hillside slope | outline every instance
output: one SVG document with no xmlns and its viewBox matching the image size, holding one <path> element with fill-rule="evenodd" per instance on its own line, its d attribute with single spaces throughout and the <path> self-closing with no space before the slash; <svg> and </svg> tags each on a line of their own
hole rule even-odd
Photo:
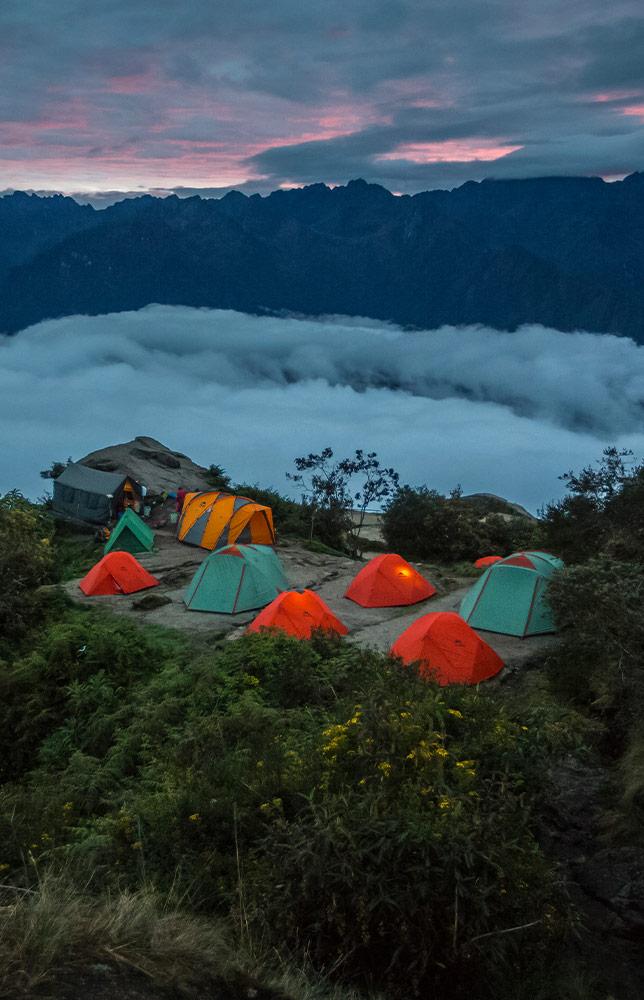
<svg viewBox="0 0 644 1000">
<path fill-rule="evenodd" d="M 311 314 L 344 313 L 428 327 L 479 322 L 507 330 L 532 321 L 565 330 L 582 329 L 628 335 L 644 343 L 644 174 L 636 174 L 611 185 L 598 178 L 550 178 L 534 180 L 469 182 L 456 190 L 397 197 L 378 186 L 356 181 L 332 190 L 319 183 L 300 190 L 278 191 L 265 198 L 232 193 L 220 200 L 141 197 L 98 211 L 66 199 L 45 199 L 18 193 L 0 199 L 0 332 L 14 332 L 45 318 L 136 309 L 152 302 L 234 309 L 251 312 L 283 310 Z"/>
</svg>

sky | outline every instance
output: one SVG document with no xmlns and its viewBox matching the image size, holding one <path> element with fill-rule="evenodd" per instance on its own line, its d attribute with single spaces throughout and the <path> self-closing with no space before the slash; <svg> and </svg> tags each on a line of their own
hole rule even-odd
<svg viewBox="0 0 644 1000">
<path fill-rule="evenodd" d="M 465 492 L 492 492 L 522 504 L 534 511 L 563 492 L 560 474 L 595 461 L 609 443 L 632 449 L 643 460 L 644 349 L 627 338 L 583 333 L 570 334 L 531 325 L 509 334 L 480 326 L 409 332 L 392 325 L 359 318 L 292 319 L 250 316 L 235 312 L 154 305 L 136 312 L 45 321 L 0 342 L 0 493 L 15 487 L 35 499 L 48 487 L 38 474 L 56 461 L 81 458 L 90 451 L 140 436 L 150 436 L 206 465 L 220 464 L 238 481 L 294 492 L 286 477 L 295 457 L 330 446 L 340 458 L 359 448 L 376 451 L 385 465 L 397 468 L 403 482 L 446 491 L 460 483 Z"/>
<path fill-rule="evenodd" d="M 336 185 L 360 176 L 401 194 L 491 177 L 511 178 L 551 174 L 596 174 L 611 180 L 644 167 L 644 7 L 640 0 L 542 0 L 533 4 L 510 0 L 324 0 L 310 5 L 297 0 L 238 0 L 226 4 L 204 0 L 101 0 L 4 0 L 0 7 L 0 187 L 90 193 L 141 191 L 220 194 L 232 188 L 259 192 L 322 181 Z"/>
</svg>

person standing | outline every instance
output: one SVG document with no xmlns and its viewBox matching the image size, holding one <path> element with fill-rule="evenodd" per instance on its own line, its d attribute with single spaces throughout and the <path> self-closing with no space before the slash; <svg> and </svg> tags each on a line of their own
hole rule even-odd
<svg viewBox="0 0 644 1000">
<path fill-rule="evenodd" d="M 177 514 L 181 514 L 183 506 L 187 492 L 183 486 L 180 486 L 177 491 L 176 498 L 176 508 Z"/>
</svg>

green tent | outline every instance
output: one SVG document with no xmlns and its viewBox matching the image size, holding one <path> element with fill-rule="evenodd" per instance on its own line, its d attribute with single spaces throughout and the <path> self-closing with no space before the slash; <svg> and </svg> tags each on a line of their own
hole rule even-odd
<svg viewBox="0 0 644 1000">
<path fill-rule="evenodd" d="M 516 553 L 492 565 L 476 582 L 466 594 L 460 606 L 460 615 L 472 628 L 523 637 L 555 631 L 554 619 L 546 597 L 548 583 L 553 574 L 563 568 L 563 562 L 550 554 L 536 551 Z"/>
<path fill-rule="evenodd" d="M 277 597 L 280 592 L 290 589 L 278 556 L 270 546 L 245 544 L 227 546 L 214 551 L 204 559 L 184 594 L 184 602 L 189 610 L 232 614 L 264 607 Z"/>
<path fill-rule="evenodd" d="M 104 548 L 104 554 L 114 551 L 125 551 L 134 554 L 152 550 L 154 545 L 154 533 L 131 508 L 127 508 L 111 532 L 109 539 Z"/>
</svg>

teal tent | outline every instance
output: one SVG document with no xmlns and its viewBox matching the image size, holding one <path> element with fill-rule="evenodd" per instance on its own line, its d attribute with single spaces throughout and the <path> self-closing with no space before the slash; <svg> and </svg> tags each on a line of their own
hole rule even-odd
<svg viewBox="0 0 644 1000">
<path fill-rule="evenodd" d="M 460 615 L 472 628 L 523 637 L 555 631 L 554 619 L 546 597 L 548 583 L 553 574 L 563 568 L 563 562 L 548 553 L 534 551 L 516 553 L 493 565 L 477 580 L 464 597 L 460 607 Z"/>
<path fill-rule="evenodd" d="M 278 556 L 270 546 L 245 544 L 227 546 L 213 551 L 201 564 L 184 594 L 184 602 L 189 610 L 231 614 L 261 608 L 273 601 L 280 592 L 290 589 Z"/>
<path fill-rule="evenodd" d="M 127 508 L 118 521 L 111 533 L 109 539 L 104 548 L 104 554 L 114 551 L 126 551 L 135 554 L 152 550 L 154 545 L 154 533 L 131 508 Z"/>
</svg>

